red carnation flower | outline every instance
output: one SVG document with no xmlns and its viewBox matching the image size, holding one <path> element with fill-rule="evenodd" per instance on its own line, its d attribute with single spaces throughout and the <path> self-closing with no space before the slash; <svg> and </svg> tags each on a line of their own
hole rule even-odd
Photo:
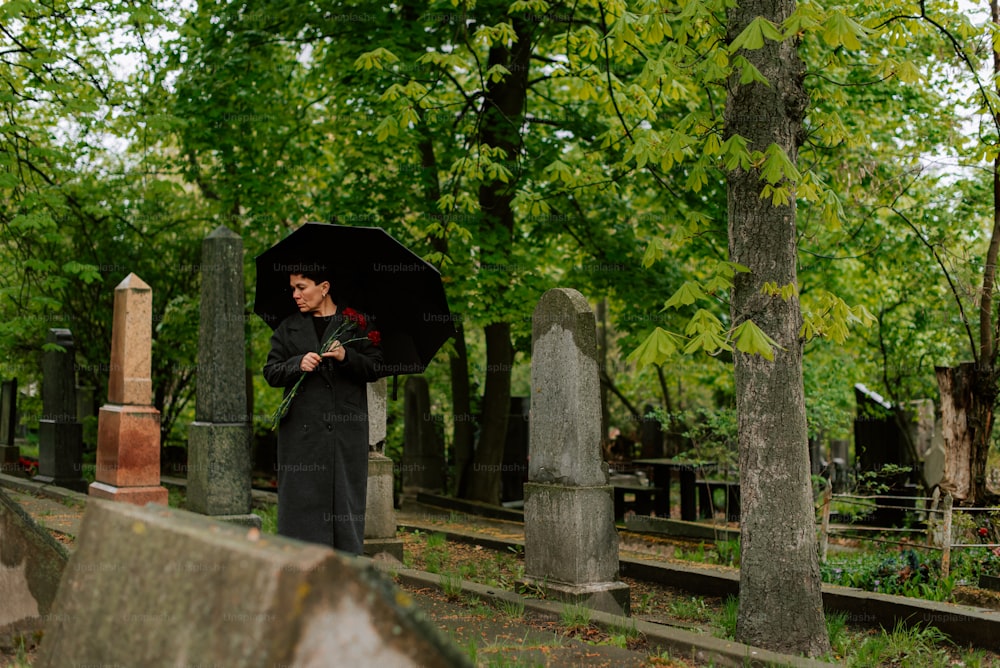
<svg viewBox="0 0 1000 668">
<path fill-rule="evenodd" d="M 983 537 L 987 536 L 988 532 L 988 530 L 984 527 L 978 528 L 978 532 L 979 536 Z"/>
<path fill-rule="evenodd" d="M 352 308 L 349 307 L 344 309 L 343 314 L 347 318 L 358 325 L 363 330 L 366 326 L 366 320 L 363 315 Z"/>
<path fill-rule="evenodd" d="M 380 345 L 381 341 L 381 336 L 379 332 L 375 330 L 373 330 L 367 334 L 367 337 L 373 345 Z"/>
</svg>

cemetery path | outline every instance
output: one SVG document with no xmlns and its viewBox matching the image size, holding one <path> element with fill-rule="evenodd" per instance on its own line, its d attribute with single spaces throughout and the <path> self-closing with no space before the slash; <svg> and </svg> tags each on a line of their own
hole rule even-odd
<svg viewBox="0 0 1000 668">
<path fill-rule="evenodd" d="M 646 653 L 609 645 L 591 644 L 566 635 L 557 622 L 534 618 L 527 612 L 521 620 L 515 621 L 486 607 L 473 608 L 450 601 L 436 589 L 403 587 L 417 600 L 418 606 L 445 631 L 460 648 L 467 649 L 472 645 L 476 646 L 475 657 L 477 665 L 521 665 L 554 667 L 575 666 L 628 668 L 653 665 L 648 661 Z"/>
</svg>

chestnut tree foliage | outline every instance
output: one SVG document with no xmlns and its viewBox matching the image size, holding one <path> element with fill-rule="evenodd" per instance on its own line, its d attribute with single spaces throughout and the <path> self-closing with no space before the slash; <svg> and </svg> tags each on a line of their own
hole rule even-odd
<svg viewBox="0 0 1000 668">
<path fill-rule="evenodd" d="M 787 462 L 798 477 L 777 500 L 803 517 L 797 540 L 769 533 L 768 509 L 760 505 L 759 542 L 744 541 L 745 564 L 782 542 L 815 607 L 818 587 L 806 526 L 812 511 L 800 474 L 808 436 L 845 435 L 852 410 L 851 385 L 861 381 L 899 402 L 935 394 L 934 367 L 976 361 L 976 457 L 988 452 L 997 384 L 995 299 L 998 132 L 996 8 L 961 12 L 956 2 L 735 3 L 730 0 L 447 0 L 436 2 L 85 2 L 15 0 L 0 6 L 0 314 L 4 378 L 38 379 L 37 355 L 49 327 L 70 327 L 77 339 L 80 382 L 105 390 L 112 288 L 133 270 L 153 287 L 155 304 L 154 386 L 167 440 L 181 440 L 193 386 L 201 238 L 221 223 L 241 234 L 252 257 L 307 220 L 381 226 L 442 269 L 459 334 L 429 370 L 436 412 L 447 417 L 455 493 L 497 503 L 510 396 L 526 392 L 524 369 L 530 354 L 530 315 L 539 296 L 551 286 L 572 286 L 606 307 L 602 377 L 615 418 L 633 424 L 648 400 L 683 422 L 686 409 L 747 407 L 740 366 L 761 378 L 781 367 L 795 380 L 795 434 L 750 427 L 778 419 L 771 408 L 740 424 L 741 475 L 755 481 L 765 466 Z M 826 648 L 820 623 L 802 616 L 803 634 L 784 634 L 785 622 L 751 624 L 769 594 L 747 586 L 738 633 L 754 643 L 816 655 Z M 260 368 L 268 329 L 250 315 L 252 264 L 247 262 L 248 367 Z M 747 255 L 755 215 L 768 232 L 783 226 L 784 237 Z M 257 382 L 257 415 L 267 415 L 278 397 Z M 776 462 L 753 457 L 780 442 Z M 739 107 L 747 92 L 764 107 Z"/>
</svg>

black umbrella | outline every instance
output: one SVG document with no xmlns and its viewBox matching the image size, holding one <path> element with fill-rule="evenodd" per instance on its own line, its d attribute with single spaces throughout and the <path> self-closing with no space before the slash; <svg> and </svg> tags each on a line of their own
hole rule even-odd
<svg viewBox="0 0 1000 668">
<path fill-rule="evenodd" d="M 299 312 L 289 287 L 289 274 L 318 270 L 331 278 L 331 296 L 340 307 L 351 307 L 367 315 L 372 325 L 380 333 L 384 360 L 382 376 L 422 373 L 443 343 L 455 334 L 454 322 L 448 307 L 440 272 L 380 228 L 347 226 L 319 223 L 307 223 L 255 258 L 257 272 L 254 311 L 274 330 L 287 316 Z"/>
</svg>

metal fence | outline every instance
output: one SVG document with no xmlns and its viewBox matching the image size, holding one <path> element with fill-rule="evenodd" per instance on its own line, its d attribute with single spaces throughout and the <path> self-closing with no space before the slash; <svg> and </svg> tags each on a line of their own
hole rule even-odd
<svg viewBox="0 0 1000 668">
<path fill-rule="evenodd" d="M 833 494 L 831 486 L 827 484 L 822 499 L 820 527 L 820 561 L 826 563 L 830 536 L 846 536 L 870 542 L 889 544 L 940 552 L 942 577 L 947 577 L 950 571 L 952 551 L 958 549 L 991 549 L 1000 548 L 1000 543 L 956 543 L 952 541 L 953 520 L 956 514 L 972 514 L 982 512 L 1000 512 L 999 507 L 954 507 L 953 498 L 949 493 L 942 495 L 937 487 L 931 497 L 877 495 Z M 890 528 L 867 526 L 852 526 L 848 528 L 830 527 L 831 504 L 835 499 L 841 504 L 855 504 L 868 508 L 895 510 L 913 513 L 924 520 L 924 528 Z M 905 535 L 923 535 L 923 544 L 912 541 L 894 540 L 887 537 L 894 534 Z M 911 502 L 915 505 L 886 505 L 885 501 L 902 501 Z M 940 517 L 940 531 L 933 530 L 938 526 L 929 519 Z M 869 536 L 857 535 L 871 532 L 880 536 Z M 921 500 L 924 507 L 918 507 Z"/>
</svg>

